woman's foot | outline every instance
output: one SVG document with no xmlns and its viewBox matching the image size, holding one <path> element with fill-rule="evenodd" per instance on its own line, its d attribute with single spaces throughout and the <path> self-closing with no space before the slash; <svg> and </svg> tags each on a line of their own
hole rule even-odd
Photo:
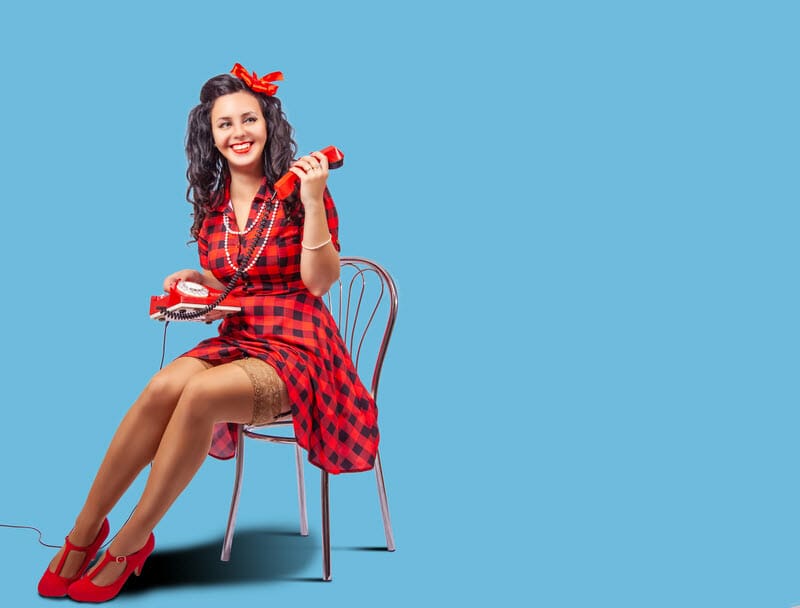
<svg viewBox="0 0 800 608">
<path fill-rule="evenodd" d="M 85 530 L 77 527 L 66 537 L 64 546 L 60 549 L 51 562 L 38 584 L 38 594 L 48 597 L 62 597 L 66 595 L 68 586 L 83 574 L 107 537 L 109 532 L 109 525 L 107 519 L 104 519 L 101 524 L 93 529 Z"/>
<path fill-rule="evenodd" d="M 69 534 L 66 539 L 75 547 L 68 554 L 60 573 L 56 571 L 63 554 L 67 550 L 66 543 L 57 553 L 51 561 L 48 568 L 49 571 L 67 578 L 75 577 L 85 557 L 85 551 L 76 548 L 79 547 L 89 547 L 97 537 L 103 522 L 102 522 L 93 530 L 81 530 L 74 528 Z"/>
<path fill-rule="evenodd" d="M 131 574 L 139 575 L 146 560 L 153 551 L 155 542 L 151 532 L 146 542 L 137 552 L 126 555 L 115 554 L 110 547 L 92 570 L 69 586 L 68 594 L 71 599 L 83 602 L 100 602 L 107 601 L 116 597 Z M 116 573 L 115 578 L 111 573 Z"/>
<path fill-rule="evenodd" d="M 125 561 L 111 561 L 103 564 L 104 560 L 100 559 L 92 569 L 87 572 L 86 576 L 90 578 L 95 585 L 102 587 L 110 585 L 120 577 L 125 570 L 126 566 Z M 147 544 L 149 535 L 140 540 L 135 537 L 127 537 L 123 536 L 124 532 L 122 530 L 114 539 L 106 550 L 113 556 L 130 556 L 137 553 Z"/>
</svg>

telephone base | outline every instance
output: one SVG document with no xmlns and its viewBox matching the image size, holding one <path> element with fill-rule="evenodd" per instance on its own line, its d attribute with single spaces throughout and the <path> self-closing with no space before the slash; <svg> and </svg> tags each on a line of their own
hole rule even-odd
<svg viewBox="0 0 800 608">
<path fill-rule="evenodd" d="M 189 313 L 206 307 L 205 304 L 179 303 L 169 307 L 157 306 L 151 307 L 150 318 L 159 321 L 192 321 L 209 323 L 231 315 L 241 311 L 240 307 L 220 305 L 206 315 L 190 319 L 172 319 L 167 316 L 166 312 L 181 313 Z"/>
<path fill-rule="evenodd" d="M 151 297 L 150 302 L 149 315 L 151 319 L 162 321 L 195 321 L 209 323 L 241 311 L 238 300 L 234 297 L 229 295 L 213 308 L 202 315 L 184 319 L 175 317 L 166 313 L 193 313 L 204 310 L 213 305 L 220 299 L 222 292 L 188 281 L 178 281 L 175 285 L 171 286 L 168 293 Z"/>
</svg>

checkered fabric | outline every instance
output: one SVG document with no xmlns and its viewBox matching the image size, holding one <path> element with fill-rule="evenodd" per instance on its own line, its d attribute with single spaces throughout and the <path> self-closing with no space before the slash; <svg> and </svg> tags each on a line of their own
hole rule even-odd
<svg viewBox="0 0 800 608">
<path fill-rule="evenodd" d="M 309 462 L 331 473 L 356 472 L 371 469 L 377 452 L 379 437 L 375 402 L 360 380 L 334 320 L 321 298 L 313 296 L 305 287 L 300 276 L 302 222 L 296 212 L 288 212 L 284 203 L 279 207 L 268 243 L 257 262 L 244 276 L 232 293 L 239 299 L 243 311 L 223 320 L 219 326 L 219 335 L 203 341 L 182 355 L 196 357 L 216 365 L 245 357 L 258 357 L 273 366 L 286 384 L 291 403 L 294 429 L 299 445 L 307 450 Z M 206 217 L 197 240 L 201 266 L 211 271 L 225 284 L 234 273 L 225 255 L 223 216 L 227 214 L 231 229 L 238 229 L 232 209 L 226 200 Z M 223 460 L 236 454 L 236 424 L 226 423 L 215 426 L 210 455 Z M 240 267 L 257 231 L 257 226 L 245 235 L 228 235 L 228 251 L 235 264 Z M 326 189 L 324 199 L 327 219 L 334 246 L 339 250 L 338 218 L 332 198 Z M 265 183 L 253 201 L 248 226 L 253 225 L 261 205 L 272 196 Z M 269 205 L 264 214 L 273 210 Z"/>
</svg>

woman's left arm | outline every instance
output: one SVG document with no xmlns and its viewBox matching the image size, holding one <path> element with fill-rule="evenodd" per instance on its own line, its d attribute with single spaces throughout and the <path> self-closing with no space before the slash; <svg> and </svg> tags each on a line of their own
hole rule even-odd
<svg viewBox="0 0 800 608">
<path fill-rule="evenodd" d="M 340 271 L 339 253 L 333 243 L 333 237 L 329 229 L 324 200 L 324 194 L 328 172 L 328 160 L 321 152 L 314 152 L 301 158 L 289 169 L 300 177 L 300 197 L 305 212 L 300 266 L 301 278 L 307 289 L 315 296 L 324 295 L 339 277 Z"/>
</svg>

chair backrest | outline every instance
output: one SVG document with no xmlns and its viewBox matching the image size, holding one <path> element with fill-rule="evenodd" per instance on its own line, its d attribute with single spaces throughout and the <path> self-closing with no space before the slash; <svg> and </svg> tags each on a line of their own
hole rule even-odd
<svg viewBox="0 0 800 608">
<path fill-rule="evenodd" d="M 370 389 L 373 398 L 377 400 L 378 386 L 382 367 L 397 315 L 398 301 L 397 289 L 393 278 L 382 266 L 368 259 L 355 257 L 341 257 L 341 275 L 339 281 L 332 286 L 325 297 L 325 301 L 338 326 L 342 337 L 349 351 L 361 379 Z M 374 360 L 374 365 L 368 377 L 368 363 Z"/>
</svg>

